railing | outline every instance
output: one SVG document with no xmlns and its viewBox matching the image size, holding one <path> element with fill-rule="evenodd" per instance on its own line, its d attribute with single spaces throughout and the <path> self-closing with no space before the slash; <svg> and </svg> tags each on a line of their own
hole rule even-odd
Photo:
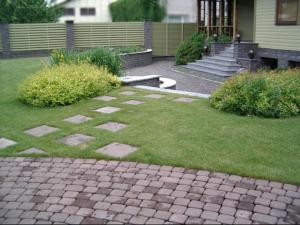
<svg viewBox="0 0 300 225">
<path fill-rule="evenodd" d="M 233 26 L 221 26 L 223 27 L 217 26 L 198 26 L 198 30 L 199 32 L 203 32 L 209 35 L 210 36 L 212 36 L 214 34 L 220 35 L 221 34 L 225 34 L 231 37 L 233 37 Z"/>
</svg>

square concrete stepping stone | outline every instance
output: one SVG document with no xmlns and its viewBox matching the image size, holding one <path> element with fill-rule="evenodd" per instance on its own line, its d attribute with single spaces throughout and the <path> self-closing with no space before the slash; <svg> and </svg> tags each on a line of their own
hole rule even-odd
<svg viewBox="0 0 300 225">
<path fill-rule="evenodd" d="M 107 123 L 94 127 L 98 129 L 103 129 L 109 131 L 114 132 L 114 133 L 119 131 L 127 127 L 127 125 L 125 124 L 120 123 L 116 122 L 107 122 Z"/>
<path fill-rule="evenodd" d="M 93 99 L 98 100 L 99 100 L 107 102 L 117 99 L 116 97 L 108 96 L 100 96 Z"/>
<path fill-rule="evenodd" d="M 174 100 L 174 101 L 178 102 L 187 103 L 191 103 L 197 100 L 193 98 L 182 97 Z"/>
<path fill-rule="evenodd" d="M 81 144 L 92 140 L 96 138 L 94 137 L 93 137 L 81 134 L 72 134 L 74 135 L 70 135 L 60 139 L 58 141 L 66 145 L 72 146 L 76 146 Z"/>
<path fill-rule="evenodd" d="M 114 142 L 108 145 L 96 150 L 97 153 L 101 153 L 107 155 L 117 158 L 121 158 L 126 156 L 138 150 L 138 148 L 136 147 L 124 144 L 122 144 Z"/>
<path fill-rule="evenodd" d="M 72 123 L 77 124 L 83 123 L 93 119 L 93 118 L 81 115 L 78 115 L 64 119 L 64 121 Z"/>
<path fill-rule="evenodd" d="M 130 101 L 123 102 L 123 104 L 132 105 L 139 105 L 145 103 L 143 101 L 133 100 L 128 100 Z"/>
<path fill-rule="evenodd" d="M 0 149 L 3 149 L 16 144 L 18 143 L 9 139 L 4 138 L 0 138 Z"/>
<path fill-rule="evenodd" d="M 18 153 L 19 154 L 48 154 L 48 153 L 42 150 L 35 148 L 32 148 L 28 149 Z"/>
<path fill-rule="evenodd" d="M 103 107 L 96 110 L 93 110 L 100 113 L 110 114 L 121 110 L 120 108 L 107 106 L 108 107 Z"/>
<path fill-rule="evenodd" d="M 60 129 L 53 127 L 45 125 L 41 125 L 43 126 L 36 127 L 25 131 L 24 133 L 28 134 L 32 136 L 38 137 L 42 137 L 43 136 L 54 132 L 60 130 Z"/>
<path fill-rule="evenodd" d="M 164 95 L 156 94 L 148 94 L 150 95 L 146 95 L 145 97 L 155 99 L 159 99 L 163 97 L 164 97 Z"/>
<path fill-rule="evenodd" d="M 119 94 L 128 96 L 132 96 L 136 94 L 136 92 L 130 91 L 123 91 L 125 92 L 120 92 Z"/>
</svg>

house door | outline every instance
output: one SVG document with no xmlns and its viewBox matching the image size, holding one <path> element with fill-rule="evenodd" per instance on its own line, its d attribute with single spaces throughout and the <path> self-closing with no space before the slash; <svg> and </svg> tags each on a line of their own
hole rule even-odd
<svg viewBox="0 0 300 225">
<path fill-rule="evenodd" d="M 254 39 L 254 0 L 237 0 L 237 6 L 236 4 L 237 12 L 237 17 L 236 21 L 237 25 L 236 32 L 240 34 L 241 36 L 242 41 L 248 42 L 252 42 Z"/>
</svg>

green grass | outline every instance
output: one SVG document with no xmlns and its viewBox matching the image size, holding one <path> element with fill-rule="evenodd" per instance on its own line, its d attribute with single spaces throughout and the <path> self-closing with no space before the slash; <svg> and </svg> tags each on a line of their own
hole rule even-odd
<svg viewBox="0 0 300 225">
<path fill-rule="evenodd" d="M 30 58 L 32 59 L 0 60 L 0 85 L 1 95 L 0 104 L 1 110 L 0 125 L 0 136 L 15 140 L 19 144 L 0 151 L 0 156 L 16 156 L 18 152 L 31 147 L 41 148 L 48 152 L 50 156 L 108 159 L 106 156 L 95 153 L 95 149 L 99 148 L 114 141 L 139 146 L 140 150 L 124 159 L 134 161 L 210 170 L 260 178 L 270 179 L 285 182 L 300 184 L 300 118 L 296 117 L 288 119 L 266 119 L 255 117 L 242 117 L 231 114 L 220 112 L 209 107 L 207 100 L 200 99 L 191 104 L 178 103 L 171 101 L 179 96 L 169 95 L 160 100 L 155 100 L 144 98 L 148 91 L 136 90 L 138 94 L 133 97 L 119 95 L 120 89 L 109 94 L 118 97 L 117 100 L 107 103 L 91 99 L 82 101 L 71 106 L 54 108 L 34 108 L 18 101 L 17 86 L 25 78 L 42 67 L 44 58 Z M 73 133 L 80 133 L 95 136 L 95 140 L 77 147 L 68 147 L 55 141 L 60 138 Z M 62 130 L 40 138 L 31 137 L 22 132 L 27 129 L 38 126 L 43 124 L 52 125 Z M 129 124 L 128 128 L 114 134 L 106 131 L 95 129 L 95 126 L 108 121 L 117 121 Z M 89 115 L 95 119 L 77 126 L 61 120 L 77 114 Z M 103 106 L 114 106 L 121 107 L 122 111 L 109 115 L 100 114 L 92 111 Z M 144 100 L 145 104 L 138 106 L 129 106 L 121 103 L 130 99 Z"/>
</svg>

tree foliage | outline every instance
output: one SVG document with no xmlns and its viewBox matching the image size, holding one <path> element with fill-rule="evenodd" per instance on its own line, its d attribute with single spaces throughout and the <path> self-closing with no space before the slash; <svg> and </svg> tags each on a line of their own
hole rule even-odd
<svg viewBox="0 0 300 225">
<path fill-rule="evenodd" d="M 35 23 L 52 22 L 56 22 L 58 18 L 62 15 L 63 11 L 60 7 L 54 6 L 49 8 L 44 0 L 0 0 L 0 22 L 15 23 Z"/>
<path fill-rule="evenodd" d="M 162 21 L 165 16 L 166 12 L 165 7 L 161 6 L 159 0 L 118 0 L 118 1 L 111 3 L 109 7 L 111 16 L 113 22 L 119 22 L 140 21 L 149 20 L 158 22 Z"/>
</svg>

